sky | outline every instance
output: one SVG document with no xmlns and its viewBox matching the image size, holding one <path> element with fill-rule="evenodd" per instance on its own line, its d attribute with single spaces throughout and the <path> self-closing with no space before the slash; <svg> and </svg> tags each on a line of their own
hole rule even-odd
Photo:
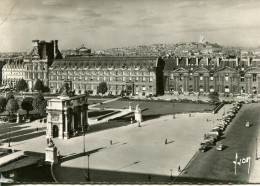
<svg viewBox="0 0 260 186">
<path fill-rule="evenodd" d="M 216 43 L 227 46 L 236 46 L 251 47 L 260 46 L 260 21 L 259 17 L 260 7 L 260 0 L 0 0 L 0 52 L 31 51 L 31 40 L 37 39 L 46 41 L 55 40 L 59 40 L 59 50 L 76 48 L 83 44 L 87 47 L 95 50 L 118 47 L 144 45 L 160 43 L 177 43 L 194 41 L 198 41 L 201 34 L 208 41 L 212 43 Z"/>
</svg>

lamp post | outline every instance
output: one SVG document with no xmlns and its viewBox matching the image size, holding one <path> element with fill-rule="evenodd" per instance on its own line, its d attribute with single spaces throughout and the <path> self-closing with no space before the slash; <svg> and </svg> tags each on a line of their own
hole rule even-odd
<svg viewBox="0 0 260 186">
<path fill-rule="evenodd" d="M 8 147 L 11 147 L 10 142 L 10 125 L 8 128 L 9 139 L 8 142 Z"/>
<path fill-rule="evenodd" d="M 89 164 L 89 160 L 90 154 L 88 154 L 88 181 L 90 181 L 90 177 Z"/>
<path fill-rule="evenodd" d="M 173 104 L 173 119 L 175 119 L 174 108 L 174 101 Z"/>
<path fill-rule="evenodd" d="M 172 172 L 173 170 L 171 168 L 170 173 L 171 171 L 171 175 L 170 179 L 173 180 Z"/>
<path fill-rule="evenodd" d="M 258 140 L 256 136 L 256 161 L 258 159 L 257 155 L 257 151 L 258 147 L 257 144 L 257 140 Z"/>
</svg>

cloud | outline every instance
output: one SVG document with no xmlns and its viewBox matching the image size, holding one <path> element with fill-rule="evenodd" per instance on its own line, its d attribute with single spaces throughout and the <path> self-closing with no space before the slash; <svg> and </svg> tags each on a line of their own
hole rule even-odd
<svg viewBox="0 0 260 186">
<path fill-rule="evenodd" d="M 38 16 L 35 14 L 28 14 L 24 13 L 26 14 L 13 14 L 11 15 L 9 20 L 12 21 L 34 21 L 38 19 Z"/>
<path fill-rule="evenodd" d="M 62 0 L 43 0 L 42 3 L 42 5 L 49 6 L 66 6 L 71 5 L 76 3 L 74 1 Z"/>
<path fill-rule="evenodd" d="M 100 17 L 101 15 L 101 13 L 99 13 L 95 10 L 88 8 L 83 7 L 79 7 L 78 9 L 77 7 L 77 11 L 81 14 L 80 15 L 88 17 Z"/>
</svg>

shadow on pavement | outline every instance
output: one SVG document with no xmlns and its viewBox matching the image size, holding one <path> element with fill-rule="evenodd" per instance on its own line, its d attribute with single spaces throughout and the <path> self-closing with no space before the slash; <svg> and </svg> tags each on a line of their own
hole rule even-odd
<svg viewBox="0 0 260 186">
<path fill-rule="evenodd" d="M 92 133 L 101 131 L 105 130 L 119 127 L 126 126 L 130 124 L 130 122 L 122 121 L 109 121 L 107 122 L 94 125 L 92 125 L 90 126 L 88 131 L 86 132 L 88 133 Z"/>
<path fill-rule="evenodd" d="M 76 154 L 74 154 L 70 156 L 66 156 L 62 158 L 61 159 L 60 163 L 61 163 L 71 160 L 84 156 L 88 156 L 87 155 L 95 153 L 105 148 L 103 147 L 95 149 L 94 150 L 88 151 L 84 153 L 83 152 Z"/>
<path fill-rule="evenodd" d="M 230 180 L 221 180 L 213 179 L 186 177 L 179 177 L 168 175 L 161 175 L 148 173 L 143 172 L 143 173 L 132 172 L 128 172 L 115 170 L 110 170 L 92 169 L 91 167 L 88 169 L 88 164 L 86 163 L 81 165 L 84 168 L 66 167 L 62 167 L 59 165 L 54 166 L 54 174 L 57 180 L 61 183 L 97 183 L 120 184 L 145 184 L 149 183 L 154 184 L 182 184 L 187 183 L 192 184 L 199 184 L 197 183 L 209 184 L 213 183 L 215 184 L 226 183 L 224 184 L 233 183 L 241 183 Z M 88 181 L 88 176 L 89 174 L 90 181 Z M 90 160 L 90 167 L 91 166 L 91 158 Z M 137 163 L 139 162 L 135 162 L 135 164 Z"/>
<path fill-rule="evenodd" d="M 32 139 L 46 134 L 46 132 L 44 131 L 40 132 L 39 132 L 26 135 L 15 137 L 13 139 L 11 135 L 11 142 L 20 142 L 26 140 Z"/>
</svg>

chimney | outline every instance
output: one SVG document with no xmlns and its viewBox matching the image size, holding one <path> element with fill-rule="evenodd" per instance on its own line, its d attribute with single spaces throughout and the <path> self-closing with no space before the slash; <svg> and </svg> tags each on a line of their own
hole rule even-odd
<svg viewBox="0 0 260 186">
<path fill-rule="evenodd" d="M 186 66 L 188 66 L 189 60 L 188 56 L 187 58 L 186 56 Z"/>
<path fill-rule="evenodd" d="M 208 67 L 209 63 L 209 60 L 206 56 L 206 64 Z"/>
<path fill-rule="evenodd" d="M 217 57 L 217 66 L 219 66 L 219 57 Z"/>
<path fill-rule="evenodd" d="M 196 66 L 198 66 L 199 60 L 197 56 L 196 61 Z"/>
<path fill-rule="evenodd" d="M 248 57 L 248 66 L 250 66 L 250 57 Z"/>
<path fill-rule="evenodd" d="M 179 66 L 179 58 L 177 56 L 176 61 L 176 65 Z"/>
<path fill-rule="evenodd" d="M 57 53 L 58 49 L 58 40 L 55 40 L 54 43 L 54 58 Z"/>
<path fill-rule="evenodd" d="M 238 66 L 238 56 L 236 59 L 236 66 Z"/>
<path fill-rule="evenodd" d="M 32 40 L 32 46 L 34 47 L 38 47 L 39 41 L 40 40 Z"/>
</svg>

